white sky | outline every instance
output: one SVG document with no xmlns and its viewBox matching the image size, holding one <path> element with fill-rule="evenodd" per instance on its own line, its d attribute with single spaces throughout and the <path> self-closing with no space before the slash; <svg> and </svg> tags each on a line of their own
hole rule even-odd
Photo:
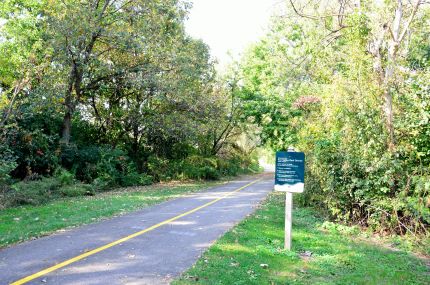
<svg viewBox="0 0 430 285">
<path fill-rule="evenodd" d="M 210 46 L 212 56 L 218 59 L 221 66 L 224 65 L 230 61 L 229 50 L 235 58 L 251 43 L 256 41 L 262 36 L 269 23 L 270 17 L 275 11 L 277 4 L 284 2 L 281 0 L 191 0 L 193 3 L 193 7 L 190 12 L 189 19 L 186 23 L 186 27 L 187 31 L 192 37 L 202 39 Z"/>
</svg>

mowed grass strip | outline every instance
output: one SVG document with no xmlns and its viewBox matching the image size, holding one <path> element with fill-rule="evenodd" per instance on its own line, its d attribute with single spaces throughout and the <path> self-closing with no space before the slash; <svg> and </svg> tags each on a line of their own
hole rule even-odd
<svg viewBox="0 0 430 285">
<path fill-rule="evenodd" d="M 203 190 L 224 182 L 189 182 L 187 183 L 175 183 L 157 184 L 149 186 L 135 187 L 120 189 L 116 191 L 100 193 L 95 196 L 91 196 L 59 199 L 44 205 L 38 206 L 24 206 L 0 211 L 0 247 L 49 234 L 55 231 L 71 227 L 94 222 L 106 218 L 140 209 L 191 193 Z"/>
<path fill-rule="evenodd" d="M 238 225 L 219 240 L 206 252 L 190 270 L 183 274 L 181 278 L 173 282 L 174 285 L 193 284 L 298 284 L 378 284 L 430 284 L 430 272 L 426 262 L 404 251 L 389 249 L 361 239 L 356 239 L 353 234 L 346 235 L 338 231 L 324 229 L 323 221 L 315 217 L 315 212 L 305 208 L 295 209 L 293 216 L 293 247 L 291 252 L 283 250 L 284 226 L 284 193 L 272 193 L 256 213 Z"/>
</svg>

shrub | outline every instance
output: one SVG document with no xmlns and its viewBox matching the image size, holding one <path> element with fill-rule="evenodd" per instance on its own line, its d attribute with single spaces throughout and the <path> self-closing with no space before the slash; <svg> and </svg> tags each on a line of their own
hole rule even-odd
<svg viewBox="0 0 430 285">
<path fill-rule="evenodd" d="M 150 174 L 153 176 L 156 181 L 167 180 L 171 179 L 172 178 L 170 174 L 172 171 L 170 168 L 169 161 L 166 159 L 160 158 L 154 155 L 148 157 L 147 168 Z"/>
<path fill-rule="evenodd" d="M 74 175 L 68 171 L 62 168 L 56 176 L 62 185 L 70 185 L 74 183 L 75 179 L 74 180 Z"/>
<path fill-rule="evenodd" d="M 152 176 L 145 174 L 139 174 L 135 172 L 133 172 L 128 174 L 124 177 L 123 178 L 121 182 L 121 186 L 127 187 L 130 186 L 141 186 L 150 185 L 153 183 L 153 179 Z"/>
<path fill-rule="evenodd" d="M 69 144 L 61 144 L 61 151 L 60 160 L 61 166 L 67 169 L 72 169 L 79 160 L 78 155 L 78 149 L 76 145 L 76 144 L 71 143 Z"/>
<path fill-rule="evenodd" d="M 93 170 L 95 174 L 94 176 L 93 185 L 100 190 L 107 190 L 114 187 L 121 186 L 130 186 L 138 183 L 139 178 L 136 172 L 136 168 L 133 162 L 122 149 L 106 147 L 97 149 L 99 159 L 94 166 Z M 94 155 L 93 160 L 95 160 L 97 156 L 94 150 L 91 150 Z"/>
<path fill-rule="evenodd" d="M 214 180 L 219 179 L 220 176 L 218 171 L 213 167 L 208 166 L 204 166 L 200 168 L 199 169 L 200 179 L 202 178 L 208 180 Z"/>
<path fill-rule="evenodd" d="M 154 156 L 150 156 L 147 164 L 149 173 L 157 180 L 184 179 L 198 179 L 215 180 L 220 178 L 220 176 L 234 176 L 242 173 L 251 172 L 255 173 L 260 171 L 260 168 L 256 159 L 251 159 L 246 156 L 242 156 L 236 155 L 229 158 L 207 157 L 197 155 L 193 155 L 181 160 L 173 160 L 171 161 Z"/>
<path fill-rule="evenodd" d="M 105 176 L 101 176 L 96 178 L 93 182 L 92 184 L 95 190 L 96 189 L 98 191 L 104 191 L 108 190 L 113 187 L 113 179 L 110 177 L 106 175 Z"/>
<path fill-rule="evenodd" d="M 81 181 L 89 183 L 93 182 L 93 180 L 99 176 L 97 168 L 97 164 L 99 163 L 101 158 L 101 154 L 100 147 L 96 146 L 87 146 L 77 150 L 77 153 L 72 167 L 72 171 L 75 172 L 76 178 Z"/>
<path fill-rule="evenodd" d="M 52 175 L 55 170 L 59 165 L 59 155 L 57 147 L 57 143 L 59 138 L 58 135 L 52 135 L 46 134 L 39 130 L 30 131 L 26 130 L 20 130 L 10 135 L 9 142 L 13 145 L 14 153 L 17 159 L 17 167 L 13 172 L 13 177 L 24 178 L 34 174 L 45 175 Z"/>
<path fill-rule="evenodd" d="M 195 155 L 189 157 L 183 162 L 182 167 L 182 177 L 189 179 L 204 179 L 213 180 L 219 178 L 219 174 L 217 168 L 217 163 L 216 158 L 209 158 Z"/>
<path fill-rule="evenodd" d="M 76 184 L 74 185 L 70 185 L 62 187 L 61 188 L 59 192 L 62 196 L 69 197 L 87 196 L 91 196 L 95 194 L 95 192 L 94 187 L 88 184 Z"/>
<path fill-rule="evenodd" d="M 7 193 L 5 202 L 7 206 L 29 205 L 39 205 L 47 202 L 53 199 L 57 195 L 57 191 L 61 186 L 61 182 L 57 179 L 53 177 L 49 178 L 44 178 L 40 180 L 34 181 L 25 181 L 17 183 L 11 186 L 11 190 Z"/>
<path fill-rule="evenodd" d="M 219 157 L 217 161 L 219 173 L 223 176 L 235 176 L 239 174 L 252 172 L 251 173 L 261 172 L 261 168 L 256 157 L 251 157 L 237 154 L 230 157 L 220 158 Z"/>
<path fill-rule="evenodd" d="M 219 158 L 218 161 L 218 167 L 219 171 L 222 176 L 236 176 L 240 171 L 240 162 L 236 159 L 225 159 Z"/>
<path fill-rule="evenodd" d="M 7 146 L 4 146 L 0 147 L 0 188 L 7 186 L 11 181 L 11 177 L 10 174 L 17 166 L 16 159 L 13 155 L 12 151 L 7 148 L 5 147 Z"/>
<path fill-rule="evenodd" d="M 43 177 L 38 180 L 31 180 L 22 181 L 12 185 L 2 192 L 0 199 L 0 203 L 3 208 L 12 207 L 22 205 L 40 205 L 48 202 L 54 199 L 62 197 L 73 197 L 87 195 L 94 195 L 95 191 L 91 185 L 76 183 L 73 174 L 61 168 L 54 177 Z"/>
<path fill-rule="evenodd" d="M 138 184 L 144 186 L 153 184 L 153 177 L 149 175 L 145 174 L 140 174 L 140 184 Z"/>
</svg>

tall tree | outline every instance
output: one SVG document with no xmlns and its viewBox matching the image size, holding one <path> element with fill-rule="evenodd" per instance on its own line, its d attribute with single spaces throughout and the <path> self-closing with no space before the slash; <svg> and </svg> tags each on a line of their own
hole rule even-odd
<svg viewBox="0 0 430 285">
<path fill-rule="evenodd" d="M 399 61 L 399 52 L 403 56 L 407 56 L 408 48 L 408 39 L 414 31 L 413 26 L 416 19 L 419 15 L 419 10 L 426 2 L 422 0 L 407 1 L 405 0 L 399 0 L 387 2 L 381 1 L 348 0 L 344 1 L 306 1 L 308 2 L 289 0 L 289 3 L 295 13 L 301 17 L 316 21 L 326 28 L 328 33 L 326 37 L 325 41 L 329 43 L 347 33 L 352 26 L 348 22 L 351 15 L 358 14 L 365 15 L 366 28 L 369 29 L 368 50 L 373 56 L 374 60 L 374 66 L 382 93 L 381 97 L 382 101 L 381 107 L 385 118 L 385 124 L 388 135 L 387 146 L 393 151 L 395 147 L 395 133 L 393 103 L 393 92 L 396 87 L 396 76 L 402 67 Z"/>
</svg>

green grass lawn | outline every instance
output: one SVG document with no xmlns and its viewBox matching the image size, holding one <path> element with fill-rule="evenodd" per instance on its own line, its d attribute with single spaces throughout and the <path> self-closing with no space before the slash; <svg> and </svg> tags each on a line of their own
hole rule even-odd
<svg viewBox="0 0 430 285">
<path fill-rule="evenodd" d="M 295 209 L 293 224 L 293 246 L 292 251 L 283 251 L 284 207 L 284 193 L 273 193 L 256 213 L 238 225 L 219 240 L 199 259 L 197 263 L 178 280 L 174 281 L 174 285 L 191 284 L 332 284 L 348 285 L 353 284 L 374 284 L 381 285 L 408 284 L 430 284 L 430 270 L 425 260 L 420 259 L 405 251 L 392 249 L 370 241 L 358 233 L 357 229 L 348 231 L 331 223 L 325 223 L 320 219 L 315 217 L 315 212 L 306 208 Z"/>
<path fill-rule="evenodd" d="M 99 194 L 92 196 L 59 199 L 40 206 L 25 206 L 7 209 L 0 211 L 0 248 L 10 244 L 45 235 L 64 228 L 90 223 L 105 218 L 143 208 L 171 199 L 176 198 L 188 193 L 200 191 L 214 185 L 218 184 L 223 182 L 188 182 L 190 183 L 160 184 L 142 187 L 127 188 L 116 191 Z"/>
</svg>

